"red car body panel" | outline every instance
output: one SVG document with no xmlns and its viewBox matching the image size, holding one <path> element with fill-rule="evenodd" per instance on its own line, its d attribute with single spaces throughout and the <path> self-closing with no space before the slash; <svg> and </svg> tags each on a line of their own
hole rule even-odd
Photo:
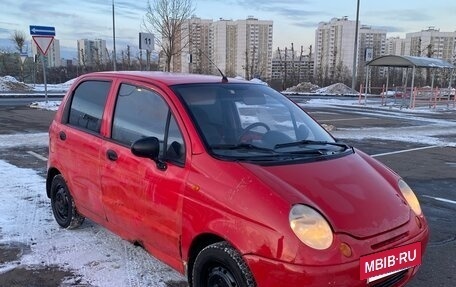
<svg viewBox="0 0 456 287">
<path fill-rule="evenodd" d="M 279 190 L 284 198 L 292 196 L 288 202 L 302 202 L 311 206 L 318 206 L 321 213 L 330 221 L 331 225 L 337 227 L 336 232 L 345 232 L 359 238 L 370 237 L 389 230 L 394 226 L 399 226 L 407 222 L 409 208 L 398 194 L 382 192 L 394 187 L 385 180 L 384 176 L 380 174 L 374 169 L 357 154 L 353 154 L 342 158 L 305 164 L 278 166 L 265 168 L 255 165 L 244 165 L 259 178 L 270 183 L 281 181 L 289 188 Z M 358 220 L 353 220 L 355 216 Z"/>
<path fill-rule="evenodd" d="M 171 89 L 169 85 L 199 82 L 220 82 L 220 78 L 195 75 L 179 75 L 163 73 L 123 72 L 119 73 L 97 73 L 80 77 L 68 92 L 50 128 L 50 157 L 47 168 L 58 170 L 67 181 L 79 212 L 112 230 L 127 240 L 140 242 L 151 253 L 180 272 L 185 274 L 193 244 L 198 237 L 210 234 L 226 240 L 242 254 L 253 274 L 258 286 L 304 286 L 367 286 L 366 281 L 359 280 L 359 257 L 409 243 L 422 241 L 423 254 L 429 234 L 424 216 L 415 216 L 404 200 L 397 186 L 399 176 L 369 156 L 359 151 L 343 157 L 306 163 L 265 166 L 216 159 L 208 153 L 186 109 Z M 110 141 L 111 128 L 117 90 L 122 81 L 145 86 L 161 94 L 175 116 L 187 146 L 185 168 L 169 164 L 166 171 L 158 170 L 153 160 L 132 156 L 130 148 Z M 113 81 L 103 116 L 100 135 L 85 133 L 62 122 L 64 108 L 70 96 L 79 83 L 88 79 L 103 79 Z M 315 250 L 303 244 L 291 230 L 288 216 L 292 205 L 300 203 L 314 207 L 328 220 L 334 231 L 333 245 L 326 250 Z M 342 256 L 339 248 L 341 243 L 348 243 L 354 253 L 349 257 Z M 402 286 L 417 272 L 415 268 L 410 270 L 398 286 Z M 109 161 L 108 154 L 112 149 L 118 156 L 117 161 Z M 61 132 L 66 134 L 66 141 L 58 139 Z"/>
</svg>

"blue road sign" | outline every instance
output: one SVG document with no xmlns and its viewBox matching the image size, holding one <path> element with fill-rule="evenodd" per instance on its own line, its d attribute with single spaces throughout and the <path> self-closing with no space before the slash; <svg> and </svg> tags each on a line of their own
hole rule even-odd
<svg viewBox="0 0 456 287">
<path fill-rule="evenodd" d="M 30 25 L 30 35 L 35 36 L 55 36 L 55 27 L 43 26 L 34 26 Z"/>
</svg>

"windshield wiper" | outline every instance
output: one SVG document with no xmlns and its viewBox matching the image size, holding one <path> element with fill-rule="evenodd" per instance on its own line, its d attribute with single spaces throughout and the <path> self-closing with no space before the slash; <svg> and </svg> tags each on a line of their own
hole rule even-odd
<svg viewBox="0 0 456 287">
<path fill-rule="evenodd" d="M 305 145 L 330 145 L 339 147 L 344 148 L 344 150 L 351 148 L 351 147 L 346 144 L 342 143 L 333 142 L 323 141 L 305 140 L 301 140 L 301 141 L 286 143 L 280 144 L 276 144 L 274 147 L 274 149 L 278 149 L 282 148 L 298 146 Z"/>
<path fill-rule="evenodd" d="M 211 146 L 212 149 L 225 150 L 243 150 L 256 151 L 265 153 L 272 153 L 276 154 L 277 153 L 273 149 L 267 148 L 245 143 L 240 143 L 242 144 L 225 144 L 215 145 Z"/>
</svg>

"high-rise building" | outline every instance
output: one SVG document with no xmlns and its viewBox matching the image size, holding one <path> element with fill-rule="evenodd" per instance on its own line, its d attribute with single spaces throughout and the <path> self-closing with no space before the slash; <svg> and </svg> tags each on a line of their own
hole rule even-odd
<svg viewBox="0 0 456 287">
<path fill-rule="evenodd" d="M 220 19 L 220 20 L 213 23 L 211 31 L 210 44 L 210 54 L 213 61 L 227 76 L 231 77 L 244 75 L 244 71 L 239 71 L 238 67 L 241 60 L 237 61 L 239 57 L 245 58 L 245 55 L 240 54 L 238 44 L 238 28 L 236 22 L 229 20 Z M 217 74 L 218 72 L 215 66 L 211 70 L 211 74 Z"/>
<path fill-rule="evenodd" d="M 45 57 L 44 56 L 46 68 L 47 67 L 57 67 L 61 66 L 60 47 L 60 43 L 58 39 L 54 38 L 51 44 L 50 45 Z M 40 58 L 41 56 L 41 52 L 38 52 L 38 48 L 35 42 L 32 39 L 32 51 L 33 55 L 35 55 L 40 54 Z"/>
<path fill-rule="evenodd" d="M 419 56 L 437 58 L 445 60 L 451 63 L 456 63 L 456 32 L 440 32 L 440 30 L 430 26 L 427 30 L 423 30 L 419 32 L 410 33 L 406 33 L 405 46 L 406 55 L 415 56 Z"/>
<path fill-rule="evenodd" d="M 106 47 L 106 41 L 101 39 L 90 40 L 86 39 L 82 39 L 77 41 L 78 57 L 79 65 L 85 67 L 100 67 L 108 62 L 109 62 L 108 55 Z"/>
<path fill-rule="evenodd" d="M 236 66 L 235 68 L 236 74 L 248 79 L 254 78 L 269 79 L 271 78 L 272 70 L 272 57 L 273 25 L 273 21 L 261 20 L 250 16 L 245 20 L 239 20 L 235 21 L 237 29 L 236 33 L 237 49 Z"/>
<path fill-rule="evenodd" d="M 202 74 L 209 74 L 212 68 L 209 61 L 210 45 L 210 39 L 212 20 L 208 20 L 192 17 L 184 26 L 182 33 L 183 40 L 177 43 L 182 50 L 179 57 L 174 57 L 172 65 L 175 72 L 197 73 Z M 180 45 L 186 45 L 185 47 L 181 47 Z"/>
<path fill-rule="evenodd" d="M 340 18 L 334 18 L 329 22 L 323 22 L 319 23 L 315 36 L 315 76 L 320 79 L 347 80 L 352 77 L 353 68 L 355 43 L 356 25 L 356 21 L 349 20 L 347 16 Z M 386 54 L 386 30 L 373 28 L 369 26 L 360 26 L 358 31 L 357 58 L 356 63 L 358 79 L 364 77 L 364 69 L 366 62 Z"/>
<path fill-rule="evenodd" d="M 404 56 L 405 54 L 405 39 L 403 39 L 399 37 L 391 37 L 386 39 L 386 53 L 387 55 L 391 55 Z"/>
<path fill-rule="evenodd" d="M 219 21 L 205 20 L 193 17 L 189 20 L 182 30 L 181 42 L 176 45 L 183 49 L 179 56 L 173 58 L 173 71 L 191 72 L 200 73 L 219 74 L 217 67 L 228 76 L 232 77 L 239 76 L 250 79 L 254 77 L 265 79 L 270 79 L 272 71 L 272 45 L 273 25 L 272 21 L 259 20 L 250 16 L 245 20 L 226 20 L 220 19 Z"/>
<path fill-rule="evenodd" d="M 290 81 L 294 83 L 311 82 L 313 78 L 314 64 L 314 59 L 309 54 L 305 54 L 302 52 L 293 51 L 292 49 L 276 50 L 273 55 L 272 64 L 272 79 L 276 80 L 280 79 L 286 81 Z"/>
<path fill-rule="evenodd" d="M 331 22 L 320 22 L 315 34 L 315 76 L 318 78 L 323 78 L 332 79 L 336 76 L 337 70 L 346 70 L 347 74 L 351 74 L 353 68 L 354 48 L 354 42 L 356 27 L 356 21 L 348 20 L 348 17 L 344 17 L 340 18 L 334 18 L 329 21 Z"/>
<path fill-rule="evenodd" d="M 382 29 L 376 29 L 369 26 L 363 26 L 359 29 L 358 54 L 358 61 L 357 59 L 358 67 L 357 74 L 358 78 L 365 79 L 365 69 L 367 62 L 384 55 L 386 55 L 387 48 L 386 45 L 386 37 L 387 31 Z M 377 71 L 379 72 L 379 76 L 383 76 L 385 69 L 381 68 Z"/>
</svg>

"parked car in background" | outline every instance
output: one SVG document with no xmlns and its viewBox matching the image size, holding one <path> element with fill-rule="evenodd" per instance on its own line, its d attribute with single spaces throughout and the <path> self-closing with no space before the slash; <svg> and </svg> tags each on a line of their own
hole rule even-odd
<svg viewBox="0 0 456 287">
<path fill-rule="evenodd" d="M 403 96 L 403 92 L 402 91 L 394 90 L 387 90 L 389 91 L 383 92 L 380 94 L 381 96 L 392 97 L 401 97 Z"/>
<path fill-rule="evenodd" d="M 336 140 L 297 105 L 281 94 L 265 85 L 225 77 L 147 72 L 104 72 L 84 75 L 77 79 L 66 95 L 49 129 L 49 156 L 46 189 L 56 221 L 61 227 L 71 229 L 80 226 L 86 217 L 116 233 L 126 240 L 141 245 L 154 256 L 188 277 L 189 284 L 194 287 L 221 286 L 301 287 L 308 286 L 403 286 L 416 274 L 428 241 L 428 226 L 417 199 L 410 187 L 396 173 L 363 152 Z"/>
</svg>

